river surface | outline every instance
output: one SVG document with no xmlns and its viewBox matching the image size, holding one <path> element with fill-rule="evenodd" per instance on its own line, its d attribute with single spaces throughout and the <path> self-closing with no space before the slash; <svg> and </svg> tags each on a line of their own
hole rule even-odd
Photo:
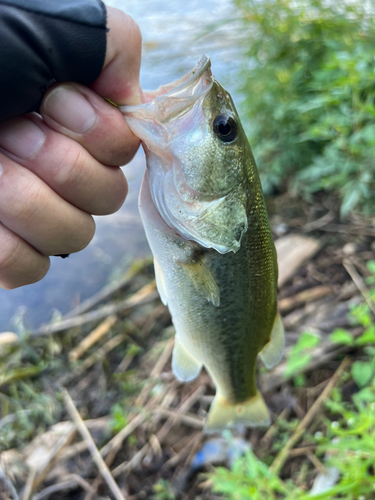
<svg viewBox="0 0 375 500">
<path fill-rule="evenodd" d="M 115 214 L 103 217 L 95 217 L 97 230 L 93 240 L 86 249 L 64 260 L 52 257 L 50 270 L 46 277 L 38 283 L 10 291 L 0 290 L 0 332 L 7 330 L 19 331 L 23 328 L 32 329 L 68 311 L 95 293 L 106 284 L 120 276 L 134 258 L 140 258 L 150 254 L 138 212 L 137 203 L 138 194 L 145 166 L 143 151 L 139 150 L 133 161 L 123 168 L 129 183 L 129 195 L 122 208 Z M 230 91 L 238 106 L 240 97 L 236 95 L 237 79 L 241 64 L 241 33 L 235 20 L 238 14 L 231 0 L 170 0 L 166 1 L 154 0 L 109 0 L 107 4 L 121 9 L 133 16 L 140 26 L 143 36 L 143 58 L 141 72 L 141 84 L 144 89 L 154 89 L 181 77 L 190 70 L 204 53 L 211 57 L 213 74 Z"/>
</svg>

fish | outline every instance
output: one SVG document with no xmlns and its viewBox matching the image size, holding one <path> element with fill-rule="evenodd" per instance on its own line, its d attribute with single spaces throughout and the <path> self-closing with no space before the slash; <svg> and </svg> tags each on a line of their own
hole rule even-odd
<svg viewBox="0 0 375 500">
<path fill-rule="evenodd" d="M 121 106 L 120 110 L 133 133 L 141 140 L 146 156 L 146 167 L 139 198 L 139 208 L 146 235 L 153 255 L 157 289 L 163 303 L 169 307 L 176 333 L 172 359 L 172 371 L 180 382 L 194 381 L 204 366 L 215 386 L 216 392 L 204 425 L 205 433 L 213 433 L 241 425 L 253 427 L 270 425 L 270 418 L 266 404 L 256 385 L 257 355 L 268 369 L 274 366 L 281 360 L 284 344 L 284 330 L 277 308 L 277 258 L 256 163 L 231 96 L 212 75 L 210 58 L 203 56 L 193 70 L 180 79 L 144 96 L 146 102 L 133 106 Z"/>
</svg>

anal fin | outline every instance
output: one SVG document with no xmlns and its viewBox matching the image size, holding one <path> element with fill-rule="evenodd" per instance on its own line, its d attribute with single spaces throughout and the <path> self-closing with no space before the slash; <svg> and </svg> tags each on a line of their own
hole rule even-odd
<svg viewBox="0 0 375 500">
<path fill-rule="evenodd" d="M 195 262 L 191 263 L 180 263 L 181 267 L 186 271 L 190 279 L 198 293 L 203 294 L 207 301 L 212 302 L 213 305 L 217 307 L 220 305 L 220 292 L 218 287 L 211 273 L 204 264 L 199 257 Z"/>
<path fill-rule="evenodd" d="M 281 319 L 279 313 L 277 313 L 275 319 L 272 331 L 268 342 L 263 348 L 260 352 L 259 355 L 264 365 L 269 369 L 273 368 L 281 360 L 284 348 L 284 330 Z"/>
<path fill-rule="evenodd" d="M 212 403 L 210 410 L 203 429 L 207 433 L 221 432 L 227 428 L 234 427 L 238 425 L 244 425 L 252 427 L 257 427 L 268 426 L 270 422 L 269 412 L 261 394 L 257 391 L 253 397 L 246 401 L 233 404 L 229 402 L 217 393 Z"/>
<path fill-rule="evenodd" d="M 160 296 L 161 300 L 164 305 L 167 305 L 167 296 L 165 282 L 164 276 L 161 268 L 157 260 L 154 257 L 154 262 L 155 278 L 157 289 Z"/>
<path fill-rule="evenodd" d="M 172 370 L 175 376 L 179 381 L 183 382 L 187 382 L 192 380 L 196 378 L 199 374 L 202 367 L 202 364 L 194 358 L 184 346 L 181 342 L 176 335 L 172 358 Z"/>
</svg>

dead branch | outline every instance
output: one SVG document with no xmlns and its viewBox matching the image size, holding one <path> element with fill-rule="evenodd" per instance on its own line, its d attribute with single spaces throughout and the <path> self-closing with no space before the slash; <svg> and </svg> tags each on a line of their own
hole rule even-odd
<svg viewBox="0 0 375 500">
<path fill-rule="evenodd" d="M 141 271 L 143 267 L 131 269 L 126 273 L 124 277 L 116 281 L 105 286 L 98 292 L 88 299 L 83 302 L 78 306 L 67 313 L 63 318 L 66 319 L 73 317 L 79 316 L 96 306 L 99 303 L 107 299 L 116 292 L 130 284 L 134 277 Z M 150 258 L 144 262 L 144 265 L 151 263 Z"/>
<path fill-rule="evenodd" d="M 333 293 L 332 287 L 323 285 L 321 286 L 317 286 L 313 288 L 302 291 L 293 296 L 282 299 L 278 301 L 278 308 L 281 313 L 288 311 L 293 308 L 295 308 L 304 304 L 307 302 L 312 302 L 327 296 Z"/>
<path fill-rule="evenodd" d="M 374 314 L 375 314 L 375 305 L 374 301 L 370 298 L 370 293 L 364 282 L 362 278 L 357 271 L 352 262 L 348 259 L 344 259 L 342 263 L 344 267 L 352 279 L 354 283 L 367 303 Z"/>
<path fill-rule="evenodd" d="M 106 305 L 99 309 L 77 316 L 63 320 L 57 323 L 45 325 L 30 333 L 31 337 L 35 337 L 60 332 L 73 327 L 82 325 L 91 322 L 100 320 L 109 316 L 114 315 L 119 313 L 124 314 L 131 312 L 135 306 L 140 306 L 149 303 L 158 298 L 158 294 L 155 288 L 155 281 L 151 282 L 140 289 L 140 290 L 130 297 L 118 303 Z"/>
<path fill-rule="evenodd" d="M 69 358 L 71 361 L 75 361 L 79 359 L 85 352 L 107 334 L 117 321 L 117 315 L 111 315 L 102 322 L 81 341 L 78 346 L 69 353 Z"/>
<path fill-rule="evenodd" d="M 41 500 L 47 498 L 53 494 L 59 491 L 68 491 L 75 488 L 79 485 L 80 486 L 87 491 L 91 492 L 93 489 L 88 482 L 76 474 L 72 474 L 66 477 L 65 481 L 50 486 L 44 489 L 38 494 L 33 496 L 32 500 Z"/>
<path fill-rule="evenodd" d="M 27 481 L 25 486 L 24 491 L 22 495 L 21 500 L 29 500 L 31 494 L 33 490 L 33 487 L 35 475 L 36 472 L 34 468 L 31 468 L 28 476 Z"/>
<path fill-rule="evenodd" d="M 71 417 L 83 439 L 87 442 L 90 453 L 99 470 L 100 473 L 114 496 L 118 500 L 125 500 L 125 497 L 119 488 L 107 466 L 99 452 L 91 435 L 83 421 L 68 392 L 65 388 L 63 394 L 64 402 Z"/>
<path fill-rule="evenodd" d="M 12 482 L 11 481 L 5 474 L 2 470 L 1 465 L 0 466 L 0 481 L 2 481 L 5 485 L 12 496 L 13 498 L 13 500 L 19 500 L 19 497 L 15 488 Z"/>
<path fill-rule="evenodd" d="M 300 439 L 307 428 L 320 411 L 322 406 L 330 395 L 333 389 L 339 381 L 342 374 L 350 364 L 350 358 L 345 357 L 327 385 L 298 426 L 286 444 L 278 454 L 270 467 L 270 471 L 274 472 L 275 474 L 279 474 L 287 459 L 290 451 Z"/>
</svg>

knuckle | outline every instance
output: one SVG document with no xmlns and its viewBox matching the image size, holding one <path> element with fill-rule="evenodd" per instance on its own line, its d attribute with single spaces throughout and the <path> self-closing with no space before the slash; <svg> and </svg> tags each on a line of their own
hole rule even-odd
<svg viewBox="0 0 375 500">
<path fill-rule="evenodd" d="M 76 186 L 83 182 L 85 168 L 87 163 L 87 152 L 80 146 L 76 143 L 70 145 L 64 156 L 62 156 L 61 160 L 58 164 L 55 176 L 55 182 L 62 188 L 68 188 L 73 185 Z"/>
<path fill-rule="evenodd" d="M 128 21 L 133 44 L 135 47 L 141 49 L 142 41 L 142 37 L 141 32 L 139 26 L 135 20 L 130 16 L 128 16 Z"/>
<path fill-rule="evenodd" d="M 30 182 L 21 186 L 18 196 L 14 197 L 12 205 L 10 208 L 10 212 L 14 220 L 22 221 L 23 224 L 27 224 L 35 219 L 39 210 L 40 206 L 43 206 L 43 199 L 44 195 L 43 185 L 38 182 Z"/>
</svg>

